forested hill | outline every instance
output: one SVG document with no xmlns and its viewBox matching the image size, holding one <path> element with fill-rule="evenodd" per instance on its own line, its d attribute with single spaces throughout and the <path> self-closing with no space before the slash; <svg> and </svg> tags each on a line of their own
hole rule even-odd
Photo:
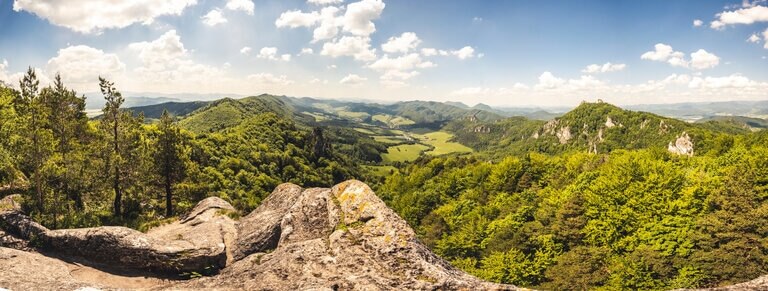
<svg viewBox="0 0 768 291">
<path fill-rule="evenodd" d="M 516 117 L 490 122 L 479 122 L 455 121 L 445 127 L 456 134 L 456 140 L 481 150 L 500 156 L 530 152 L 537 152 L 553 154 L 572 151 L 609 152 L 620 149 L 667 148 L 670 142 L 675 142 L 678 137 L 687 134 L 693 142 L 697 152 L 704 152 L 715 149 L 722 140 L 732 134 L 746 133 L 750 131 L 738 125 L 722 123 L 690 123 L 649 113 L 626 110 L 610 104 L 601 102 L 593 103 L 584 102 L 576 108 L 560 117 L 545 122 Z"/>
</svg>

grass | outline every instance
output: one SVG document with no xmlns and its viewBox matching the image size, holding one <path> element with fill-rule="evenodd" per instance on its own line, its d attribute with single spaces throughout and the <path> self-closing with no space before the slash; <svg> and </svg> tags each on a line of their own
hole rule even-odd
<svg viewBox="0 0 768 291">
<path fill-rule="evenodd" d="M 345 118 L 362 121 L 366 119 L 371 115 L 365 112 L 358 112 L 348 111 L 343 108 L 340 109 L 335 112 L 339 116 Z"/>
<path fill-rule="evenodd" d="M 305 112 L 301 112 L 304 114 L 311 116 L 315 119 L 316 122 L 320 122 L 328 120 L 329 118 L 323 115 L 315 113 Z"/>
<path fill-rule="evenodd" d="M 392 128 L 397 127 L 403 125 L 410 125 L 415 124 L 415 122 L 407 118 L 399 116 L 394 116 L 387 114 L 379 114 L 372 116 L 373 120 L 381 122 Z"/>
<path fill-rule="evenodd" d="M 403 162 L 416 160 L 420 156 L 422 151 L 429 149 L 427 146 L 419 144 L 408 144 L 404 145 L 393 146 L 388 148 L 388 153 L 382 155 L 382 159 L 386 162 Z"/>
<path fill-rule="evenodd" d="M 397 144 L 401 143 L 405 141 L 403 138 L 396 136 L 373 136 L 374 140 L 378 142 L 385 143 L 393 144 Z"/>
<path fill-rule="evenodd" d="M 369 129 L 361 128 L 353 128 L 354 130 L 364 134 L 371 135 L 375 135 L 376 133 Z"/>
<path fill-rule="evenodd" d="M 434 150 L 426 152 L 426 154 L 431 155 L 442 155 L 452 153 L 464 153 L 473 151 L 474 150 L 459 143 L 449 141 L 453 136 L 452 134 L 445 132 L 439 131 L 424 134 L 414 135 L 417 139 L 423 143 L 433 146 Z"/>
<path fill-rule="evenodd" d="M 396 171 L 396 168 L 392 166 L 366 166 L 372 173 L 378 176 L 388 176 L 391 172 Z"/>
</svg>

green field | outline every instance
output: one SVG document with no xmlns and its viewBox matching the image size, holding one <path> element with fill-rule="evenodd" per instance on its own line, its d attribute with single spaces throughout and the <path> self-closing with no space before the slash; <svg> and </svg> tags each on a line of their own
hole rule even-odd
<svg viewBox="0 0 768 291">
<path fill-rule="evenodd" d="M 371 115 L 369 114 L 364 112 L 360 112 L 346 111 L 345 108 L 341 108 L 343 109 L 338 109 L 336 112 L 337 115 L 344 118 L 362 121 L 369 117 Z"/>
<path fill-rule="evenodd" d="M 359 128 L 355 127 L 357 128 L 353 128 L 354 130 L 364 134 L 370 135 L 374 135 L 377 134 L 373 131 L 369 129 L 363 128 Z"/>
<path fill-rule="evenodd" d="M 472 149 L 459 143 L 449 141 L 453 136 L 452 134 L 445 132 L 440 131 L 438 132 L 430 132 L 432 133 L 414 135 L 420 142 L 434 146 L 434 150 L 426 152 L 426 154 L 433 155 L 440 155 L 452 153 L 459 153 L 472 152 Z"/>
<path fill-rule="evenodd" d="M 408 144 L 404 145 L 393 146 L 388 148 L 388 153 L 382 155 L 382 159 L 386 162 L 395 162 L 412 161 L 418 158 L 422 151 L 429 149 L 427 146 L 419 144 Z"/>
<path fill-rule="evenodd" d="M 392 128 L 397 127 L 403 125 L 408 125 L 415 124 L 415 122 L 407 118 L 398 116 L 394 116 L 387 114 L 379 114 L 372 116 L 372 120 L 379 121 L 383 123 Z"/>
<path fill-rule="evenodd" d="M 385 143 L 396 144 L 401 143 L 405 141 L 402 137 L 396 136 L 373 136 L 374 140 L 378 142 Z"/>
<path fill-rule="evenodd" d="M 392 166 L 364 166 L 367 168 L 372 171 L 375 175 L 382 176 L 387 176 L 392 172 L 397 170 L 398 169 Z"/>
<path fill-rule="evenodd" d="M 329 118 L 321 114 L 315 113 L 305 112 L 301 112 L 304 114 L 311 116 L 315 119 L 316 122 L 319 122 L 324 121 L 329 119 Z"/>
</svg>

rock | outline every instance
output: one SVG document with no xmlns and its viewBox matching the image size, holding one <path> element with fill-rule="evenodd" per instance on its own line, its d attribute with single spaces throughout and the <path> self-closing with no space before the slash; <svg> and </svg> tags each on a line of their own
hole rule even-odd
<svg viewBox="0 0 768 291">
<path fill-rule="evenodd" d="M 218 198 L 212 197 L 201 201 L 185 219 L 150 230 L 147 234 L 129 228 L 108 226 L 92 228 L 50 230 L 36 223 L 26 216 L 18 212 L 10 212 L 0 213 L 0 220 L 4 224 L 3 228 L 20 238 L 41 246 L 45 250 L 67 255 L 79 257 L 95 263 L 101 263 L 128 268 L 144 269 L 164 273 L 177 274 L 187 272 L 200 272 L 220 269 L 227 264 L 227 244 L 234 241 L 235 234 L 234 221 L 219 211 L 223 210 L 235 210 L 229 204 Z"/>
<path fill-rule="evenodd" d="M 670 142 L 668 146 L 668 151 L 675 154 L 679 155 L 683 155 L 694 156 L 694 147 L 693 143 L 691 139 L 685 131 L 679 136 L 678 136 L 674 143 Z"/>
<path fill-rule="evenodd" d="M 611 128 L 615 126 L 616 126 L 613 122 L 610 116 L 608 116 L 606 122 L 605 121 L 605 125 L 607 128 Z"/>
<path fill-rule="evenodd" d="M 560 144 L 564 144 L 568 142 L 572 137 L 572 135 L 569 127 L 565 126 L 567 127 L 561 127 L 556 133 L 556 135 L 560 143 Z"/>
<path fill-rule="evenodd" d="M 710 288 L 694 289 L 678 289 L 674 291 L 688 290 L 705 291 L 728 291 L 759 290 L 768 290 L 768 275 L 766 276 L 762 276 L 750 281 L 733 285 L 727 286 Z"/>
<path fill-rule="evenodd" d="M 252 253 L 262 252 L 269 249 L 274 249 L 277 245 L 280 239 L 280 226 L 282 219 L 296 201 L 302 192 L 301 187 L 293 184 L 285 183 L 277 186 L 270 196 L 265 199 L 259 207 L 251 213 L 241 219 L 237 226 L 237 240 L 234 246 L 233 254 L 234 260 L 239 260 Z"/>
<path fill-rule="evenodd" d="M 14 195 L 9 195 L 1 199 L 0 200 L 0 212 L 11 211 L 21 211 L 21 204 L 22 199 L 21 195 L 17 194 L 12 194 Z"/>
<path fill-rule="evenodd" d="M 353 180 L 337 185 L 330 189 L 313 188 L 302 191 L 298 186 L 283 184 L 271 194 L 281 197 L 294 197 L 292 202 L 283 201 L 282 206 L 293 204 L 279 220 L 255 220 L 255 218 L 274 219 L 275 215 L 259 215 L 260 211 L 275 213 L 281 207 L 260 207 L 250 214 L 250 220 L 240 222 L 239 229 L 254 228 L 246 223 L 256 223 L 270 225 L 280 221 L 280 240 L 274 249 L 267 249 L 245 254 L 244 258 L 227 267 L 217 276 L 198 279 L 173 286 L 176 288 L 213 288 L 233 290 L 405 290 L 514 290 L 514 286 L 484 282 L 457 269 L 438 257 L 418 241 L 413 230 L 378 198 L 368 186 L 361 182 Z M 294 196 L 297 191 L 301 194 Z"/>
<path fill-rule="evenodd" d="M 63 261 L 48 257 L 35 253 L 16 250 L 0 247 L 0 285 L 0 289 L 5 288 L 9 288 L 12 290 L 74 290 L 86 287 L 101 287 L 86 284 L 78 281 L 72 277 L 67 266 Z"/>
</svg>

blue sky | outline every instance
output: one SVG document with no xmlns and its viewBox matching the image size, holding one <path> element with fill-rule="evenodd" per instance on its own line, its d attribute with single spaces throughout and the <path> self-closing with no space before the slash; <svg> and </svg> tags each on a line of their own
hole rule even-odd
<svg viewBox="0 0 768 291">
<path fill-rule="evenodd" d="M 0 79 L 13 86 L 28 65 L 37 69 L 44 83 L 59 71 L 68 85 L 84 93 L 96 91 L 99 74 L 115 80 L 119 89 L 129 92 L 182 93 L 212 93 L 253 95 L 265 92 L 295 96 L 393 101 L 420 99 L 513 106 L 540 105 L 572 105 L 584 100 L 600 99 L 619 104 L 768 99 L 768 7 L 765 1 L 510 1 L 278 0 L 114 0 L 112 6 L 102 6 L 98 0 L 0 0 Z"/>
</svg>

